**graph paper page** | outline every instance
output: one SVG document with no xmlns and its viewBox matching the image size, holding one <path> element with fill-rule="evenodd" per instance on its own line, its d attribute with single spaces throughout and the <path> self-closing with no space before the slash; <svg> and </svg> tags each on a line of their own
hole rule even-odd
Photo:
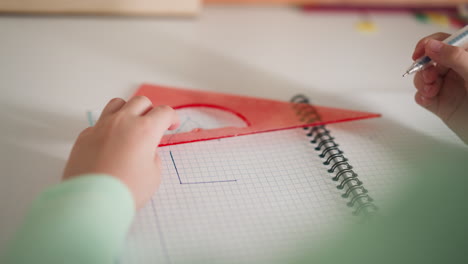
<svg viewBox="0 0 468 264">
<path fill-rule="evenodd" d="M 224 263 L 271 263 L 280 262 L 280 258 L 286 256 L 291 248 L 300 249 L 302 241 L 307 240 L 308 246 L 312 243 L 322 243 L 338 231 L 339 222 L 345 221 L 352 216 L 329 174 L 306 137 L 303 129 L 291 130 L 164 147 L 159 149 L 159 154 L 162 160 L 162 185 L 147 206 L 139 212 L 129 233 L 121 263 L 197 263 L 201 262 Z M 182 129 L 190 131 L 189 124 L 198 124 L 209 121 L 202 119 L 195 120 L 189 116 L 182 116 Z"/>
</svg>

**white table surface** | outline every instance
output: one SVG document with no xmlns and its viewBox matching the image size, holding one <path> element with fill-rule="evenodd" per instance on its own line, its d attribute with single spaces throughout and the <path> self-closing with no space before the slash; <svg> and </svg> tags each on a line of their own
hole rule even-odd
<svg viewBox="0 0 468 264">
<path fill-rule="evenodd" d="M 410 61 L 410 57 L 415 44 L 421 37 L 437 31 L 452 32 L 453 28 L 420 24 L 409 14 L 370 14 L 379 29 L 377 33 L 363 34 L 354 29 L 355 23 L 362 19 L 362 14 L 303 13 L 296 9 L 284 7 L 219 7 L 205 8 L 198 19 L 154 19 L 150 18 L 3 16 L 0 20 L 0 251 L 21 220 L 27 207 L 36 195 L 47 186 L 58 181 L 74 139 L 86 125 L 85 112 L 90 109 L 99 109 L 112 97 L 128 98 L 142 82 L 257 96 L 286 100 L 298 93 L 305 93 L 318 104 L 379 112 L 392 116 L 390 112 L 371 101 L 373 96 L 402 100 L 408 105 L 413 105 L 407 119 L 392 121 L 409 123 L 416 118 L 440 125 L 440 121 L 412 103 L 414 92 L 411 78 L 400 78 Z"/>
</svg>

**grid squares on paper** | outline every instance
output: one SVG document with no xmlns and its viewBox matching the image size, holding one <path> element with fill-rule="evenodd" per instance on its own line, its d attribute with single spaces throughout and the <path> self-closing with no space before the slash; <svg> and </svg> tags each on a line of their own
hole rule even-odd
<svg viewBox="0 0 468 264">
<path fill-rule="evenodd" d="M 171 150 L 169 154 L 180 184 L 199 184 L 220 183 L 237 182 L 235 178 L 236 173 L 236 169 L 231 166 L 221 166 L 219 162 L 223 162 L 223 160 L 231 160 L 231 156 L 230 158 L 229 155 L 221 157 L 218 156 L 217 161 L 213 163 L 213 160 L 206 160 L 207 164 L 203 166 L 200 165 L 200 161 L 198 157 L 194 160 L 188 159 L 177 159 L 177 163 Z"/>
<path fill-rule="evenodd" d="M 283 254 L 287 248 L 296 247 L 300 241 L 307 240 L 309 245 L 317 242 L 333 232 L 336 226 L 350 216 L 350 212 L 313 149 L 302 129 L 284 131 L 165 147 L 159 150 L 163 163 L 163 184 L 150 205 L 143 209 L 138 216 L 132 228 L 122 262 L 143 263 L 148 260 L 159 263 L 181 263 L 198 258 L 219 263 L 249 262 L 264 263 L 274 263 L 275 258 Z M 181 184 L 174 167 L 176 162 L 181 182 L 210 182 L 205 184 Z M 235 179 L 235 182 L 221 182 L 228 179 Z"/>
</svg>

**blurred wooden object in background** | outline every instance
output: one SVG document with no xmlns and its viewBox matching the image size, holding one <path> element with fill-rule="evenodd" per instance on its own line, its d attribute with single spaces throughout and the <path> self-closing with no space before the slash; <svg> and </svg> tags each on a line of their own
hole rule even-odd
<svg viewBox="0 0 468 264">
<path fill-rule="evenodd" d="M 202 4 L 210 5 L 211 4 L 275 4 L 310 5 L 331 6 L 335 5 L 342 6 L 359 6 L 364 7 L 368 6 L 377 7 L 437 7 L 442 6 L 447 7 L 465 4 L 467 0 L 0 0 L 0 13 L 23 14 L 80 14 L 103 15 L 138 15 L 189 16 L 196 15 L 200 10 Z"/>
<path fill-rule="evenodd" d="M 133 15 L 171 15 L 178 16 L 193 15 L 197 14 L 200 8 L 200 0 L 70 0 L 0 0 L 0 13 L 55 14 L 78 14 Z"/>
</svg>

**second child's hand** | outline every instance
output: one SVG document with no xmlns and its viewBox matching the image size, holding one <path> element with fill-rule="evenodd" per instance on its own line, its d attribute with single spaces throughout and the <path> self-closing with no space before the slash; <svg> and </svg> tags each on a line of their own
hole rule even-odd
<svg viewBox="0 0 468 264">
<path fill-rule="evenodd" d="M 450 34 L 441 33 L 437 33 L 421 39 L 414 50 L 413 59 L 417 59 L 424 55 L 429 56 L 436 64 L 436 66 L 432 66 L 417 73 L 414 78 L 414 83 L 417 90 L 415 97 L 416 102 L 420 105 L 438 116 L 466 143 L 468 143 L 468 52 L 462 48 L 449 45 L 442 42 Z"/>
</svg>

